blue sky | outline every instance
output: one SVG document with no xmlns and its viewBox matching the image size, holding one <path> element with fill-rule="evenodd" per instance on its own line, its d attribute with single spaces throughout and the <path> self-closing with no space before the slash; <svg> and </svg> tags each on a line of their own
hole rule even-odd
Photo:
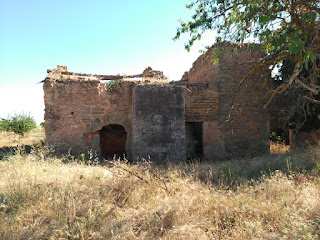
<svg viewBox="0 0 320 240">
<path fill-rule="evenodd" d="M 191 52 L 184 51 L 184 44 L 189 36 L 183 36 L 181 40 L 173 41 L 179 19 L 188 20 L 193 12 L 185 8 L 186 0 L 161 0 L 157 1 L 139 0 L 126 0 L 120 1 L 98 0 L 85 1 L 79 0 L 50 1 L 30 0 L 0 0 L 0 117 L 6 118 L 8 114 L 21 113 L 30 113 L 38 123 L 43 121 L 44 108 L 42 84 L 36 84 L 46 77 L 46 70 L 54 68 L 59 64 L 68 66 L 68 70 L 74 72 L 105 74 L 139 74 L 148 66 L 161 71 L 172 80 L 179 80 L 184 72 L 188 70 L 199 55 L 199 50 L 214 41 L 214 33 L 209 33 L 204 36 L 202 41 L 196 44 Z"/>
</svg>

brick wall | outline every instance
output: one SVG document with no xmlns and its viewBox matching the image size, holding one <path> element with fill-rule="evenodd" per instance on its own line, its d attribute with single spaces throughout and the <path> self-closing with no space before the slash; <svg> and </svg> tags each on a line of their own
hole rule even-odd
<svg viewBox="0 0 320 240">
<path fill-rule="evenodd" d="M 263 108 L 263 100 L 258 97 L 258 95 L 263 96 L 260 86 L 264 82 L 258 80 L 264 79 L 264 76 L 254 76 L 240 87 L 240 82 L 245 75 L 250 71 L 254 63 L 263 55 L 258 45 L 251 45 L 252 51 L 248 51 L 248 45 L 243 45 L 231 57 L 230 50 L 238 45 L 225 42 L 215 46 L 220 60 L 217 64 L 213 64 L 213 54 L 214 48 L 209 49 L 206 53 L 200 56 L 194 63 L 191 69 L 183 77 L 189 83 L 201 83 L 208 88 L 203 87 L 196 91 L 193 90 L 195 86 L 189 87 L 188 95 L 186 98 L 186 119 L 189 121 L 199 121 L 203 122 L 203 140 L 204 154 L 206 158 L 211 160 L 225 158 L 253 156 L 269 152 L 269 130 L 268 117 L 266 112 Z M 242 113 L 237 114 L 232 110 L 236 110 L 240 103 L 242 106 Z M 228 122 L 233 116 L 237 116 L 230 122 Z M 250 86 L 254 82 L 258 83 L 252 87 Z"/>
<path fill-rule="evenodd" d="M 103 82 L 97 79 L 89 79 L 85 80 L 73 79 L 62 79 L 58 76 L 47 78 L 44 83 L 45 115 L 45 122 L 46 140 L 48 145 L 60 152 L 64 152 L 71 148 L 75 153 L 80 152 L 85 152 L 92 148 L 98 152 L 100 151 L 99 138 L 99 131 L 104 126 L 110 124 L 118 124 L 123 126 L 128 133 L 127 150 L 131 151 L 132 125 L 132 89 L 135 84 L 131 82 L 120 82 L 113 91 L 107 91 Z"/>
<path fill-rule="evenodd" d="M 220 92 L 216 91 L 203 86 L 197 86 L 195 87 L 188 87 L 185 102 L 185 118 L 187 122 L 208 121 L 213 120 L 218 118 L 219 112 L 219 98 Z"/>
</svg>

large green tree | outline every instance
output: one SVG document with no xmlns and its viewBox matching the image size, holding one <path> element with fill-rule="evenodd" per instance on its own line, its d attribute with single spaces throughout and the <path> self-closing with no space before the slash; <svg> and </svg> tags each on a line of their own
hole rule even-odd
<svg viewBox="0 0 320 240">
<path fill-rule="evenodd" d="M 281 94 L 286 96 L 282 102 L 287 107 L 286 111 L 288 122 L 290 118 L 300 122 L 298 129 L 306 120 L 308 115 L 319 116 L 320 110 L 320 0 L 196 0 L 185 6 L 195 12 L 189 21 L 181 21 L 174 39 L 179 39 L 181 34 L 187 34 L 191 37 L 185 46 L 188 51 L 196 40 L 200 40 L 203 33 L 207 31 L 215 31 L 218 35 L 212 42 L 229 41 L 237 43 L 250 42 L 259 42 L 266 54 L 241 81 L 248 81 L 250 75 L 265 71 L 266 77 L 272 70 L 275 74 L 273 79 L 278 80 L 266 106 L 270 103 L 274 96 Z"/>
<path fill-rule="evenodd" d="M 194 10 L 194 14 L 191 20 L 187 22 L 181 21 L 176 34 L 175 39 L 179 39 L 180 35 L 186 33 L 190 34 L 190 40 L 184 45 L 188 51 L 195 41 L 201 39 L 202 34 L 209 30 L 215 30 L 218 35 L 214 42 L 225 40 L 237 43 L 256 41 L 262 45 L 262 49 L 266 52 L 266 56 L 255 66 L 249 75 L 262 70 L 269 71 L 278 67 L 286 66 L 286 70 L 279 73 L 286 72 L 279 77 L 282 83 L 272 94 L 281 93 L 288 88 L 296 85 L 308 91 L 310 97 L 314 100 L 313 96 L 318 95 L 320 89 L 319 85 L 320 61 L 320 4 L 319 0 L 196 0 L 185 6 Z"/>
</svg>

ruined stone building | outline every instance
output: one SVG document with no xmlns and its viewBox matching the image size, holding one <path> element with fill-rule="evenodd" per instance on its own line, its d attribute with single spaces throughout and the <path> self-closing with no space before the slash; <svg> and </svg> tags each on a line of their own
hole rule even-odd
<svg viewBox="0 0 320 240">
<path fill-rule="evenodd" d="M 241 48 L 231 57 L 229 50 L 235 46 L 229 43 L 223 43 L 218 46 L 225 50 L 218 53 L 220 59 L 217 64 L 213 64 L 212 54 L 215 50 L 211 49 L 197 59 L 190 70 L 186 72 L 180 81 L 169 82 L 162 72 L 147 68 L 141 75 L 129 76 L 113 76 L 84 74 L 68 72 L 67 67 L 59 66 L 55 69 L 48 71 L 48 75 L 44 82 L 45 114 L 45 122 L 46 140 L 49 146 L 59 151 L 67 151 L 71 149 L 73 153 L 88 152 L 91 148 L 104 158 L 125 155 L 130 159 L 149 158 L 154 161 L 162 161 L 166 159 L 174 161 L 182 161 L 193 158 L 203 158 L 213 161 L 217 159 L 234 157 L 253 156 L 269 152 L 269 129 L 268 116 L 257 96 L 257 92 L 254 87 L 244 95 L 239 95 L 239 82 L 251 67 L 250 62 L 257 60 L 261 57 L 261 52 L 256 45 L 250 53 L 245 47 Z M 242 111 L 236 119 L 230 121 L 232 109 L 241 104 Z M 263 76 L 254 76 L 258 80 Z"/>
</svg>

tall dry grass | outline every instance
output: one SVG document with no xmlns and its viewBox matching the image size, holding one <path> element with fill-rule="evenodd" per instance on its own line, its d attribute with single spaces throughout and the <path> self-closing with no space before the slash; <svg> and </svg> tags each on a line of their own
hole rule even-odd
<svg viewBox="0 0 320 240">
<path fill-rule="evenodd" d="M 282 154 L 286 153 L 290 151 L 290 146 L 283 143 L 276 142 L 274 141 L 270 141 L 270 154 Z"/>
<path fill-rule="evenodd" d="M 8 156 L 5 161 L 0 162 L 0 239 L 320 239 L 320 148 L 314 148 L 302 153 L 292 153 L 283 155 L 216 163 L 198 163 L 174 165 L 168 164 L 163 167 L 154 167 L 147 162 L 133 165 L 127 163 L 115 161 L 103 166 L 94 166 L 76 162 L 62 163 L 65 159 L 47 158 L 43 161 L 36 154 L 27 156 Z"/>
</svg>

